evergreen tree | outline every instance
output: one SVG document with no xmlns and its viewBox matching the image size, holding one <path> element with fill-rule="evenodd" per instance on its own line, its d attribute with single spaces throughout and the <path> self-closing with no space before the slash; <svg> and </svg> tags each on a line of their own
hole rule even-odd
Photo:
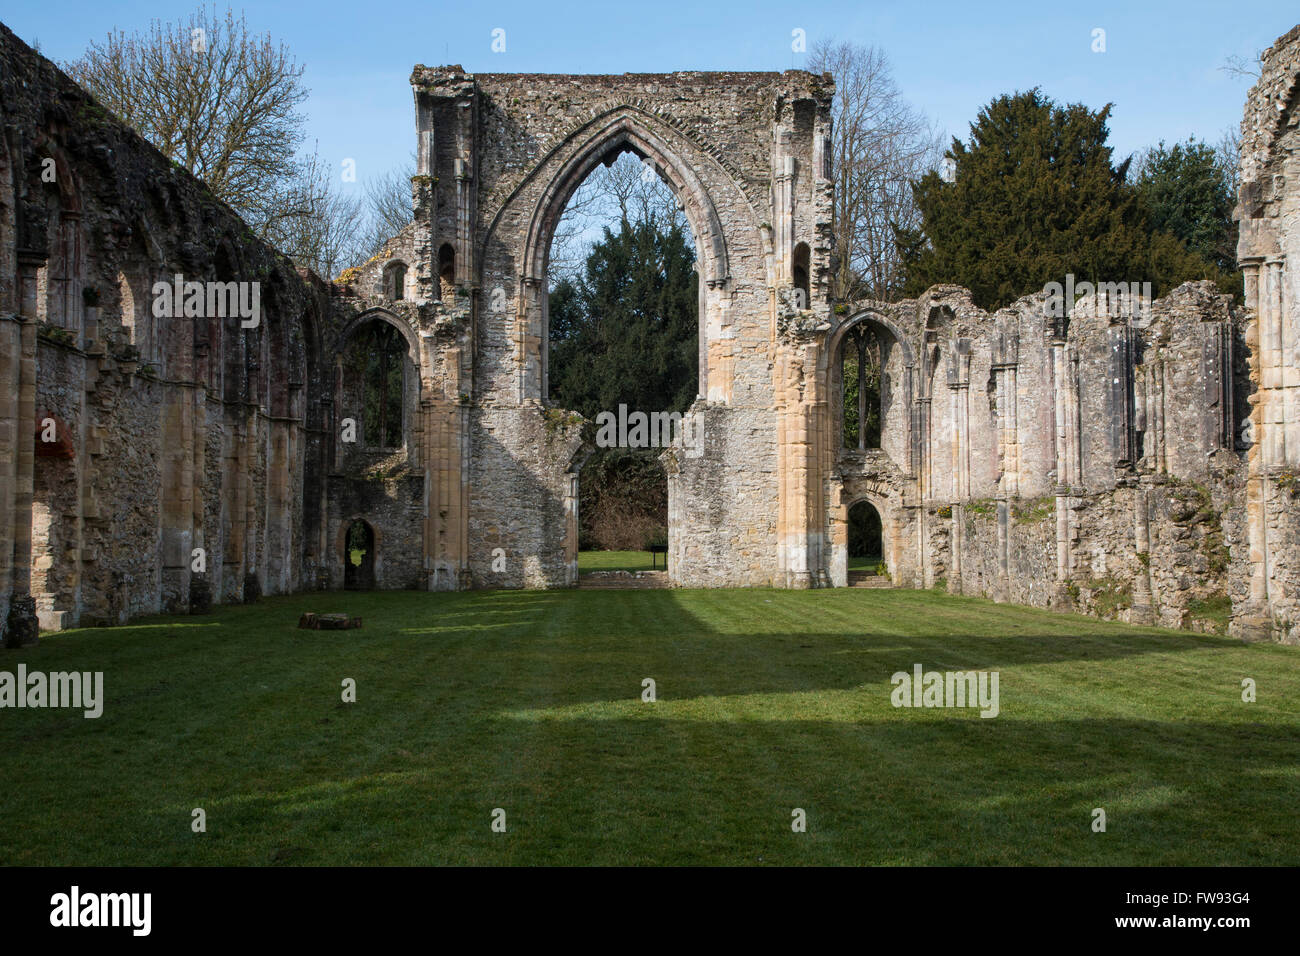
<svg viewBox="0 0 1300 956">
<path fill-rule="evenodd" d="M 679 226 L 662 230 L 647 222 L 631 224 L 624 220 L 617 235 L 606 227 L 604 238 L 594 245 L 578 282 L 561 281 L 550 296 L 550 395 L 552 403 L 592 418 L 601 411 L 615 411 L 621 402 L 631 410 L 685 412 L 697 394 L 698 348 L 698 289 L 693 252 Z"/>
<path fill-rule="evenodd" d="M 1215 270 L 1171 235 L 1154 230 L 1136 190 L 1127 184 L 1128 159 L 1113 167 L 1107 124 L 1111 105 L 1095 112 L 1080 104 L 1058 106 L 1036 89 L 997 98 L 984 108 L 972 126 L 969 145 L 954 138 L 948 155 L 955 163 L 955 181 L 947 182 L 933 171 L 913 185 L 923 224 L 919 230 L 897 230 L 898 246 L 904 261 L 906 295 L 917 295 L 935 283 L 956 283 L 971 288 L 975 302 L 986 309 L 998 308 L 1072 272 L 1078 281 L 1150 281 L 1157 296 L 1188 279 L 1215 277 Z"/>
<path fill-rule="evenodd" d="M 694 268 L 694 253 L 681 226 L 648 220 L 632 224 L 623 218 L 617 234 L 606 227 L 602 240 L 593 245 L 580 278 L 560 280 L 549 295 L 549 374 L 551 404 L 580 412 L 591 422 L 602 410 L 616 413 L 620 403 L 640 412 L 685 411 L 696 398 L 698 383 L 698 280 Z M 580 545 L 584 548 L 644 549 L 652 540 L 664 541 L 667 525 L 666 477 L 658 458 L 661 448 L 599 449 L 584 463 L 579 484 Z"/>
<path fill-rule="evenodd" d="M 1235 271 L 1236 233 L 1232 217 L 1234 196 L 1215 148 L 1190 137 L 1187 142 L 1166 147 L 1163 141 L 1144 156 L 1135 179 L 1136 189 L 1147 211 L 1153 229 L 1173 234 L 1191 250 L 1224 272 Z"/>
</svg>

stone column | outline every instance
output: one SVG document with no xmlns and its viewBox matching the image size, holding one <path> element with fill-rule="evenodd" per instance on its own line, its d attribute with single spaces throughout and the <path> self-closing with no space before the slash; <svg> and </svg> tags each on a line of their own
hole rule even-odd
<svg viewBox="0 0 1300 956">
<path fill-rule="evenodd" d="M 1296 338 L 1293 317 L 1286 313 L 1284 291 L 1284 261 L 1277 259 L 1268 262 L 1268 282 L 1266 290 L 1269 310 L 1272 317 L 1278 346 L 1276 357 L 1276 398 L 1277 464 L 1292 466 L 1300 462 L 1300 415 L 1296 407 L 1297 388 L 1300 384 L 1300 365 L 1297 361 Z"/>
<path fill-rule="evenodd" d="M 1144 486 L 1138 486 L 1134 491 L 1134 527 L 1136 551 L 1139 559 L 1139 568 L 1134 580 L 1133 595 L 1133 604 L 1129 617 L 1129 622 L 1135 624 L 1151 624 L 1155 622 L 1150 572 L 1149 501 L 1148 489 Z"/>
<path fill-rule="evenodd" d="M 997 502 L 997 532 L 998 578 L 993 595 L 994 601 L 1000 603 L 1010 601 L 1010 584 L 1009 563 L 1010 541 L 1010 506 L 1005 497 Z"/>
<path fill-rule="evenodd" d="M 422 420 L 421 443 L 419 450 L 419 464 L 423 471 L 422 557 L 426 591 L 438 590 L 438 522 L 436 518 L 439 506 L 438 497 L 440 490 L 434 465 L 437 456 L 438 440 L 441 436 L 436 405 L 431 399 L 421 398 L 417 413 Z M 420 340 L 427 348 L 428 344 L 423 333 Z"/>
<path fill-rule="evenodd" d="M 6 625 L 5 646 L 15 648 L 34 646 L 39 640 L 39 626 L 34 598 L 31 593 L 31 564 L 35 445 L 36 343 L 37 304 L 36 295 L 36 274 L 45 259 L 19 256 L 20 310 L 20 351 L 18 359 L 18 389 L 16 443 L 16 474 L 14 487 L 12 593 Z"/>
<path fill-rule="evenodd" d="M 565 549 L 566 565 L 565 586 L 574 587 L 578 582 L 579 507 L 579 475 L 575 473 L 565 474 L 565 486 L 564 507 L 566 524 L 565 529 Z"/>
<path fill-rule="evenodd" d="M 905 431 L 903 447 L 906 461 L 900 463 L 906 477 L 915 477 L 917 473 L 915 448 L 914 393 L 915 369 L 914 365 L 909 364 L 904 367 L 903 384 L 901 395 Z M 834 447 L 838 447 L 840 436 L 834 437 Z"/>
<path fill-rule="evenodd" d="M 950 593 L 963 594 L 964 504 L 970 497 L 969 474 L 969 380 L 970 342 L 967 338 L 953 341 L 948 368 L 948 382 L 950 395 L 951 449 L 951 474 L 950 497 L 952 501 L 951 536 L 951 559 L 948 586 Z"/>
<path fill-rule="evenodd" d="M 814 586 L 814 574 L 821 569 L 813 567 L 811 525 L 814 484 L 820 485 L 823 479 L 817 472 L 817 447 L 814 434 L 815 422 L 806 397 L 800 394 L 800 383 L 809 384 L 804 372 L 801 350 L 796 343 L 780 346 L 776 372 L 778 432 L 778 566 L 782 571 L 786 588 L 806 589 Z"/>
<path fill-rule="evenodd" d="M 947 592 L 954 594 L 963 594 L 962 576 L 964 537 L 964 506 L 960 503 L 953 503 L 951 507 L 950 532 L 950 557 Z"/>
<path fill-rule="evenodd" d="M 1247 606 L 1234 615 L 1233 633 L 1245 637 L 1267 638 L 1271 630 L 1269 599 L 1268 524 L 1266 481 L 1269 424 L 1267 416 L 1267 391 L 1263 388 L 1265 377 L 1265 294 L 1267 275 L 1260 260 L 1243 260 L 1245 302 L 1255 315 L 1245 329 L 1251 375 L 1260 386 L 1249 399 L 1252 406 L 1250 425 L 1253 431 L 1253 440 L 1247 452 L 1248 476 L 1246 483 L 1246 514 L 1248 557 L 1251 573 Z"/>
<path fill-rule="evenodd" d="M 520 405 L 538 405 L 544 401 L 542 374 L 542 328 L 546 294 L 545 277 L 524 276 L 521 280 L 516 321 L 516 356 L 518 383 L 518 401 Z"/>
<path fill-rule="evenodd" d="M 1072 604 L 1067 587 L 1070 568 L 1070 532 L 1071 508 L 1070 488 L 1073 472 L 1071 465 L 1070 417 L 1071 409 L 1068 383 L 1066 343 L 1062 335 L 1052 342 L 1052 380 L 1055 416 L 1054 439 L 1057 477 L 1056 486 L 1056 583 L 1051 607 L 1060 610 L 1068 610 Z"/>
</svg>

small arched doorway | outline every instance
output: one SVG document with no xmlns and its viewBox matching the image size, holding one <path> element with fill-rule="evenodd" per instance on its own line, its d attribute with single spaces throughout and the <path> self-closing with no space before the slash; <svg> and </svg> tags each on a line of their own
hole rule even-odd
<svg viewBox="0 0 1300 956">
<path fill-rule="evenodd" d="M 874 574 L 884 561 L 883 524 L 880 513 L 869 501 L 861 500 L 852 505 L 848 514 L 848 570 Z"/>
<path fill-rule="evenodd" d="M 358 518 L 350 524 L 344 537 L 343 554 L 345 572 L 344 577 L 345 590 L 366 590 L 373 589 L 375 585 L 374 569 L 375 565 L 375 536 L 370 524 Z"/>
</svg>

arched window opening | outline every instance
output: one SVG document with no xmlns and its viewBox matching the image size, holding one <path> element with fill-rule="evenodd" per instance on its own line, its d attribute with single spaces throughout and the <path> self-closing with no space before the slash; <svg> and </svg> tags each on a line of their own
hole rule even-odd
<svg viewBox="0 0 1300 956">
<path fill-rule="evenodd" d="M 144 330 L 140 328 L 136 307 L 135 296 L 129 281 L 124 273 L 119 273 L 117 281 L 118 287 L 122 328 L 127 337 L 128 344 L 139 347 L 139 337 Z"/>
<path fill-rule="evenodd" d="M 454 301 L 455 289 L 455 252 L 450 244 L 445 243 L 440 247 L 438 259 L 438 269 L 440 298 L 444 303 Z"/>
<path fill-rule="evenodd" d="M 799 307 L 803 309 L 811 308 L 809 276 L 810 262 L 810 250 L 806 243 L 800 242 L 794 247 L 792 274 L 794 288 L 801 294 Z"/>
<path fill-rule="evenodd" d="M 53 325 L 80 332 L 82 311 L 81 279 L 83 268 L 82 232 L 79 213 L 63 209 L 58 215 L 53 227 L 49 258 L 38 272 L 38 285 L 43 284 L 44 319 Z"/>
<path fill-rule="evenodd" d="M 871 326 L 864 323 L 855 327 L 845 336 L 841 350 L 843 402 L 843 446 L 861 451 L 881 448 L 881 405 L 883 374 L 883 356 L 879 337 Z"/>
<path fill-rule="evenodd" d="M 883 525 L 880 514 L 872 504 L 864 500 L 856 503 L 850 508 L 848 518 L 848 570 L 859 570 L 874 571 L 883 560 Z"/>
<path fill-rule="evenodd" d="M 407 342 L 399 330 L 389 322 L 376 319 L 362 327 L 351 340 L 344 358 L 344 417 L 355 418 L 358 426 L 357 445 L 372 450 L 390 451 L 401 447 L 404 439 L 405 376 L 408 352 Z"/>
<path fill-rule="evenodd" d="M 344 540 L 344 587 L 350 590 L 366 590 L 373 589 L 375 585 L 375 536 L 372 528 L 366 521 L 358 519 L 349 524 Z"/>
<path fill-rule="evenodd" d="M 384 287 L 385 297 L 394 301 L 404 300 L 407 269 L 406 264 L 399 262 L 394 262 L 385 269 L 384 278 Z"/>
</svg>

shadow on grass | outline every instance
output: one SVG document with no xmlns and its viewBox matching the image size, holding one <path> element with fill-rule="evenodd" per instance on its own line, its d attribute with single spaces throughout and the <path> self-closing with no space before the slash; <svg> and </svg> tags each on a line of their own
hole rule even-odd
<svg viewBox="0 0 1300 956">
<path fill-rule="evenodd" d="M 813 720 L 761 726 L 700 721 L 687 728 L 656 720 L 566 721 L 519 740 L 524 760 L 514 768 L 501 763 L 487 739 L 470 738 L 455 750 L 433 749 L 350 778 L 285 780 L 276 790 L 213 794 L 209 810 L 240 839 L 219 849 L 185 850 L 215 862 L 281 862 L 290 847 L 292 862 L 439 863 L 713 863 L 930 864 L 1283 865 L 1297 862 L 1291 809 L 1300 793 L 1293 742 L 1286 734 L 1205 722 L 1177 724 L 1122 720 L 1010 721 L 903 718 L 846 725 Z M 507 809 L 511 838 L 494 841 L 487 824 L 493 807 Z M 788 823 L 794 806 L 808 813 L 808 840 L 792 837 Z M 1107 812 L 1107 833 L 1091 832 L 1092 809 Z M 159 809 L 168 818 L 188 812 L 183 802 Z M 358 821 L 364 821 L 368 840 L 356 840 Z"/>
<path fill-rule="evenodd" d="M 1293 863 L 1300 770 L 1300 663 L 1289 649 L 1238 644 L 1203 635 L 1144 629 L 918 592 L 783 592 L 709 591 L 394 593 L 299 595 L 221 609 L 195 629 L 190 618 L 155 619 L 140 626 L 71 632 L 3 658 L 5 668 L 105 670 L 104 717 L 88 721 L 64 711 L 5 712 L 0 731 L 8 786 L 0 790 L 0 862 L 33 863 L 1069 863 L 1152 864 Z M 888 677 L 917 663 L 928 669 L 1000 670 L 1002 715 L 990 721 L 968 711 L 894 709 Z M 298 631 L 301 611 L 360 613 L 367 623 L 361 631 Z M 1261 702 L 1244 708 L 1238 683 L 1246 663 L 1260 679 Z M 201 842 L 188 830 L 191 808 L 205 805 L 216 824 Z M 489 814 L 499 806 L 510 814 L 509 837 L 490 833 Z M 808 811 L 808 834 L 789 831 L 793 807 Z M 340 703 L 342 677 L 356 679 L 358 703 Z M 1107 811 L 1108 833 L 1091 833 L 1092 809 Z M 657 680 L 658 702 L 640 702 L 645 677 Z"/>
</svg>

